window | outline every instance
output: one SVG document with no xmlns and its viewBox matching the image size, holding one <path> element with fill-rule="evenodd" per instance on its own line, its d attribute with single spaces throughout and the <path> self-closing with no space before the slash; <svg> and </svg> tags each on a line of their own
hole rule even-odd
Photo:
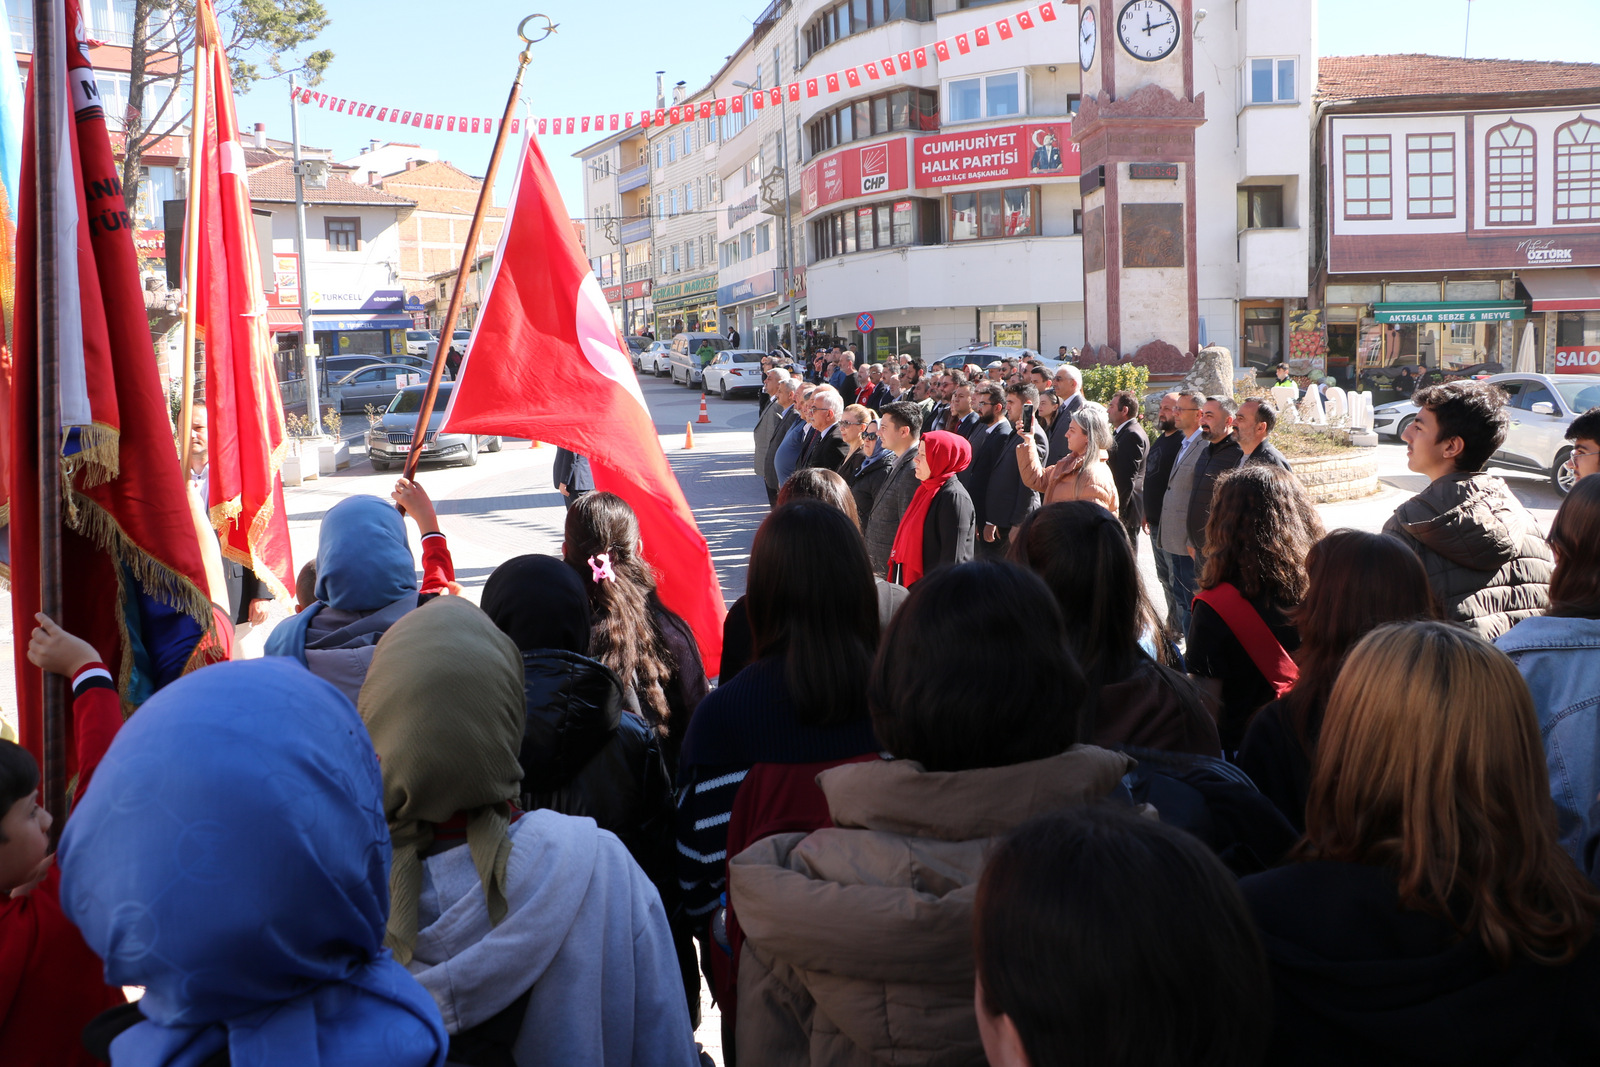
<svg viewBox="0 0 1600 1067">
<path fill-rule="evenodd" d="M 675 273 L 681 270 L 681 246 L 674 245 L 671 252 L 672 264 L 672 269 Z"/>
<path fill-rule="evenodd" d="M 1386 135 L 1374 136 L 1348 136 L 1344 137 L 1344 218 L 1349 219 L 1389 219 L 1392 213 L 1390 136 Z"/>
<path fill-rule="evenodd" d="M 1248 101 L 1252 104 L 1288 103 L 1297 101 L 1296 58 L 1254 58 L 1249 61 Z"/>
<path fill-rule="evenodd" d="M 1555 223 L 1579 223 L 1600 221 L 1600 124 L 1581 117 L 1557 129 L 1556 136 L 1555 182 Z"/>
<path fill-rule="evenodd" d="M 740 96 L 741 103 L 739 111 L 733 111 L 730 103 L 730 110 L 720 118 L 721 130 L 721 139 L 725 141 L 741 132 L 749 122 L 753 109 L 750 96 L 746 94 Z M 756 79 L 756 84 L 761 84 L 759 70 Z M 711 139 L 715 139 L 715 129 Z"/>
<path fill-rule="evenodd" d="M 804 34 L 808 57 L 840 39 L 898 19 L 909 19 L 926 22 L 932 20 L 930 0 L 847 0 L 825 10 L 805 28 Z"/>
<path fill-rule="evenodd" d="M 745 163 L 741 169 L 742 180 L 744 188 L 750 188 L 759 184 L 763 170 L 761 157 L 759 153 Z"/>
<path fill-rule="evenodd" d="M 695 183 L 689 183 L 684 186 L 685 208 L 686 212 L 695 210 Z"/>
<path fill-rule="evenodd" d="M 1489 131 L 1486 138 L 1487 184 L 1486 221 L 1488 225 L 1525 225 L 1534 223 L 1535 171 L 1535 134 L 1529 127 L 1511 121 Z"/>
<path fill-rule="evenodd" d="M 808 126 L 810 155 L 814 156 L 837 145 L 901 130 L 938 130 L 938 93 L 922 89 L 901 89 L 854 101 L 820 114 Z"/>
<path fill-rule="evenodd" d="M 971 240 L 1038 235 L 1038 188 L 1029 186 L 953 194 L 949 198 L 949 234 L 952 242 Z"/>
<path fill-rule="evenodd" d="M 755 251 L 758 255 L 771 250 L 771 224 L 765 223 L 755 227 Z"/>
<path fill-rule="evenodd" d="M 693 153 L 692 141 L 693 125 L 683 131 L 682 136 L 682 153 L 686 159 Z"/>
<path fill-rule="evenodd" d="M 325 235 L 327 243 L 327 250 L 331 252 L 354 252 L 360 249 L 360 223 L 358 218 L 325 218 Z"/>
<path fill-rule="evenodd" d="M 1279 186 L 1246 186 L 1239 189 L 1243 200 L 1245 229 L 1283 227 L 1283 188 Z"/>
<path fill-rule="evenodd" d="M 667 150 L 667 161 L 670 163 L 676 161 L 677 155 L 677 141 L 675 137 L 669 137 L 666 144 Z"/>
<path fill-rule="evenodd" d="M 1454 183 L 1454 134 L 1407 134 L 1407 218 L 1448 218 L 1455 214 Z"/>
<path fill-rule="evenodd" d="M 946 83 L 948 122 L 957 123 L 1022 114 L 1025 108 L 1027 84 L 1025 78 L 1019 71 L 957 80 Z"/>
<path fill-rule="evenodd" d="M 912 200 L 908 199 L 853 208 L 830 214 L 812 222 L 812 231 L 817 260 L 843 254 L 908 245 L 937 243 L 939 202 L 935 200 Z"/>
<path fill-rule="evenodd" d="M 655 165 L 659 170 L 663 165 L 663 150 L 662 146 L 658 144 L 655 149 Z"/>
<path fill-rule="evenodd" d="M 670 192 L 670 212 L 674 215 L 678 214 L 680 209 L 680 190 L 675 188 Z"/>
</svg>

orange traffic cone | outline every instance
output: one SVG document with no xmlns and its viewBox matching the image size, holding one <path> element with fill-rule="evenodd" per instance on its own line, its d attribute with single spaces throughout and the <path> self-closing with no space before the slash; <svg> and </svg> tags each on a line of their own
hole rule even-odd
<svg viewBox="0 0 1600 1067">
<path fill-rule="evenodd" d="M 694 446 L 692 423 L 686 421 L 686 435 L 683 447 L 686 450 L 692 450 Z"/>
<path fill-rule="evenodd" d="M 708 412 L 705 394 L 702 392 L 698 417 L 696 421 L 699 424 L 708 424 L 711 422 Z"/>
</svg>

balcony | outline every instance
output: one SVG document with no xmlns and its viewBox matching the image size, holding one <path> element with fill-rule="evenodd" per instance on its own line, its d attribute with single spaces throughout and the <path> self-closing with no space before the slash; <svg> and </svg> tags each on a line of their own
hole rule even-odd
<svg viewBox="0 0 1600 1067">
<path fill-rule="evenodd" d="M 1308 293 L 1308 261 L 1307 232 L 1301 228 L 1264 228 L 1243 230 L 1239 235 L 1240 274 L 1243 287 L 1240 296 L 1251 299 L 1300 298 Z"/>
<path fill-rule="evenodd" d="M 642 187 L 649 183 L 649 167 L 645 163 L 629 170 L 621 172 L 617 179 L 618 193 L 626 193 Z"/>
<path fill-rule="evenodd" d="M 1084 300 L 1081 235 L 963 242 L 924 246 L 907 246 L 833 257 L 813 263 L 807 270 L 810 318 L 824 318 L 871 309 L 958 307 L 974 305 L 1031 305 Z"/>
<path fill-rule="evenodd" d="M 620 236 L 622 244 L 629 244 L 648 239 L 651 235 L 651 219 L 647 216 L 625 224 L 621 227 Z"/>
<path fill-rule="evenodd" d="M 625 281 L 630 283 L 649 279 L 652 275 L 652 269 L 649 263 L 630 266 L 625 271 Z"/>
</svg>

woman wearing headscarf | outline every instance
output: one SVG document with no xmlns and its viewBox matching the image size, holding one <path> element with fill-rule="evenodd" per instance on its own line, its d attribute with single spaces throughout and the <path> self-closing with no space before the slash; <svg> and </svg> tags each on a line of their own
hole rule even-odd
<svg viewBox="0 0 1600 1067">
<path fill-rule="evenodd" d="M 920 482 L 898 526 L 889 561 L 889 579 L 908 588 L 927 573 L 974 558 L 975 513 L 971 499 L 956 475 L 970 464 L 973 452 L 967 440 L 954 433 L 936 431 L 922 435 L 914 469 Z"/>
<path fill-rule="evenodd" d="M 454 577 L 451 556 L 428 497 L 416 483 L 401 478 L 392 497 L 415 518 L 421 531 L 424 578 L 420 591 L 403 517 L 393 504 L 368 494 L 348 498 L 327 511 L 320 528 L 316 567 L 315 602 L 274 629 L 265 646 L 267 656 L 292 656 L 355 703 L 381 635 L 402 616 L 445 590 Z"/>
<path fill-rule="evenodd" d="M 384 808 L 394 849 L 387 945 L 435 997 L 451 1034 L 482 1036 L 485 1025 L 505 1037 L 501 1052 L 519 1067 L 538 1065 L 696 1065 L 696 1053 L 679 970 L 660 896 L 617 839 L 588 820 L 541 809 L 522 815 L 512 805 L 521 793 L 523 772 L 518 757 L 526 722 L 522 657 L 516 645 L 482 611 L 460 598 L 445 596 L 405 616 L 384 636 L 361 694 L 360 709 L 382 766 Z"/>
<path fill-rule="evenodd" d="M 1022 441 L 1015 451 L 1023 482 L 1030 488 L 1043 494 L 1043 505 L 1081 500 L 1096 502 L 1116 515 L 1119 507 L 1117 490 L 1107 459 L 1113 440 L 1113 434 L 1105 407 L 1090 400 L 1071 413 L 1066 435 L 1068 454 L 1050 467 L 1042 467 L 1034 449 Z"/>
<path fill-rule="evenodd" d="M 448 1042 L 437 1006 L 382 946 L 388 909 L 390 849 L 377 758 L 353 708 L 331 685 L 280 659 L 208 666 L 161 690 L 123 727 L 63 834 L 59 851 L 63 907 L 104 963 L 108 983 L 145 987 L 143 999 L 102 1016 L 86 1031 L 86 1042 L 117 1067 L 186 1067 L 220 1062 L 391 1067 L 444 1067 Z"/>
<path fill-rule="evenodd" d="M 523 771 L 520 804 L 523 810 L 543 809 L 593 818 L 600 827 L 617 835 L 659 892 L 671 921 L 691 1014 L 699 1010 L 699 975 L 689 923 L 678 920 L 680 896 L 675 867 L 673 795 L 657 735 L 640 715 L 624 708 L 626 688 L 610 669 L 590 657 L 591 625 L 588 597 L 579 578 L 558 557 L 525 554 L 502 563 L 490 576 L 482 592 L 482 610 L 520 649 L 525 707 L 524 731 L 518 757 Z"/>
</svg>

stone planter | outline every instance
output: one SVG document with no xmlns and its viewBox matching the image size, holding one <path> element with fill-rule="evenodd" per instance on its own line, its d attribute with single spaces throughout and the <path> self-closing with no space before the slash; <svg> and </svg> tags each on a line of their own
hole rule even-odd
<svg viewBox="0 0 1600 1067">
<path fill-rule="evenodd" d="M 318 470 L 320 474 L 329 475 L 349 467 L 350 463 L 349 442 L 342 440 L 335 441 L 324 439 L 316 443 L 315 449 L 318 457 Z"/>
<path fill-rule="evenodd" d="M 306 478 L 302 472 L 303 461 L 301 456 L 298 452 L 290 451 L 285 457 L 280 473 L 283 486 L 300 486 Z M 317 476 L 316 471 L 311 471 L 309 477 L 313 478 Z"/>
<path fill-rule="evenodd" d="M 1380 488 L 1376 470 L 1376 451 L 1363 448 L 1352 448 L 1322 456 L 1291 458 L 1294 472 L 1315 503 L 1322 504 L 1351 500 L 1376 494 Z"/>
</svg>

